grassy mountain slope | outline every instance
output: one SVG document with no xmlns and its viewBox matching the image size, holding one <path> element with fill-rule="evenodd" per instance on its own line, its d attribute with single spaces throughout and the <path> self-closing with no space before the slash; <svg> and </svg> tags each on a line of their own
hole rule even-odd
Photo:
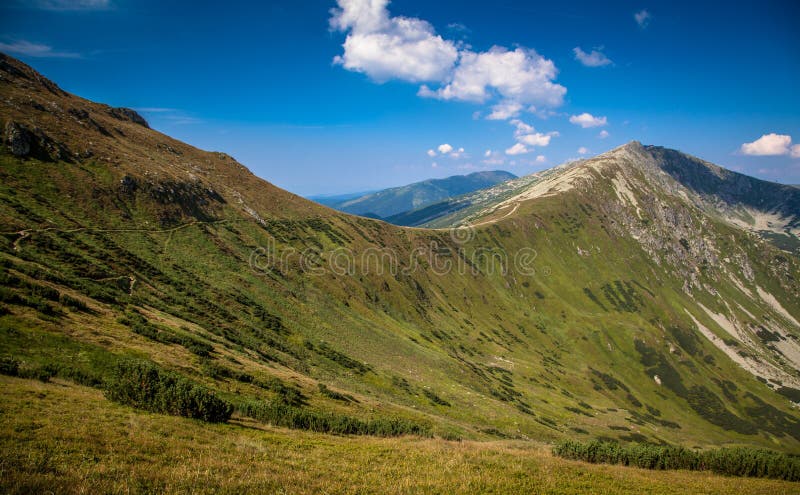
<svg viewBox="0 0 800 495">
<path fill-rule="evenodd" d="M 379 218 L 385 218 L 457 196 L 481 189 L 515 178 L 513 174 L 502 171 L 482 171 L 464 175 L 459 175 L 441 179 L 431 179 L 404 186 L 387 189 L 368 194 L 354 199 L 349 199 L 333 204 L 325 203 L 334 208 L 348 213 Z"/>
<path fill-rule="evenodd" d="M 249 494 L 278 493 L 310 494 L 327 493 L 376 493 L 387 494 L 428 493 L 454 494 L 469 493 L 555 493 L 680 494 L 747 493 L 771 495 L 792 492 L 796 484 L 784 481 L 726 477 L 682 471 L 650 471 L 625 467 L 593 465 L 551 457 L 548 447 L 535 442 L 447 442 L 443 440 L 347 438 L 268 427 L 244 419 L 225 425 L 204 425 L 192 420 L 140 412 L 105 401 L 99 392 L 59 381 L 51 384 L 0 377 L 6 404 L 0 419 L 0 460 L 5 468 L 0 487 L 4 493 L 144 493 Z"/>
<path fill-rule="evenodd" d="M 232 401 L 285 399 L 287 387 L 302 395 L 303 408 L 366 419 L 397 417 L 427 425 L 438 435 L 482 439 L 607 438 L 703 446 L 743 444 L 800 453 L 800 419 L 789 398 L 798 392 L 797 340 L 800 335 L 800 266 L 798 260 L 656 187 L 638 190 L 632 177 L 647 181 L 638 148 L 624 148 L 603 158 L 605 165 L 553 171 L 554 187 L 533 192 L 487 214 L 482 225 L 463 231 L 409 229 L 338 213 L 271 186 L 224 154 L 200 151 L 147 128 L 135 115 L 68 95 L 18 61 L 0 58 L 0 113 L 7 143 L 0 154 L 0 260 L 3 277 L 0 312 L 0 356 L 14 356 L 24 369 L 48 371 L 84 383 L 99 383 L 120 356 L 138 356 L 195 379 Z"/>
</svg>

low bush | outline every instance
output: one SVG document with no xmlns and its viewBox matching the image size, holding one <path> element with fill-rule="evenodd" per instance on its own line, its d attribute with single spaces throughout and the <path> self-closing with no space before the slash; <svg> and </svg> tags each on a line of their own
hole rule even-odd
<svg viewBox="0 0 800 495">
<path fill-rule="evenodd" d="M 254 379 L 253 384 L 263 389 L 271 391 L 278 395 L 277 401 L 282 404 L 297 407 L 307 404 L 307 400 L 300 390 L 293 386 L 287 384 L 275 377 L 269 377 L 265 379 Z"/>
<path fill-rule="evenodd" d="M 209 359 L 206 359 L 201 361 L 202 368 L 205 374 L 215 379 L 232 379 L 244 383 L 253 383 L 254 377 L 247 373 L 231 369 L 221 364 Z"/>
<path fill-rule="evenodd" d="M 180 376 L 163 370 L 154 364 L 146 361 L 126 360 L 119 362 L 106 383 L 105 393 L 108 398 L 119 403 L 154 412 L 199 419 L 209 422 L 225 422 L 230 418 L 233 408 L 231 404 L 217 397 L 213 392 Z"/>
<path fill-rule="evenodd" d="M 19 372 L 20 362 L 16 359 L 10 356 L 5 356 L 0 359 L 0 374 L 11 376 L 18 376 Z"/>
<path fill-rule="evenodd" d="M 435 393 L 427 389 L 422 389 L 423 394 L 434 404 L 446 407 L 450 407 L 452 405 L 448 401 L 444 400 Z"/>
<path fill-rule="evenodd" d="M 320 394 L 328 398 L 339 401 L 346 402 L 358 402 L 354 397 L 348 394 L 344 394 L 330 389 L 325 384 L 319 383 L 318 387 Z"/>
<path fill-rule="evenodd" d="M 762 477 L 794 481 L 800 481 L 800 458 L 773 451 L 741 447 L 696 451 L 681 447 L 645 444 L 632 444 L 624 446 L 613 442 L 595 441 L 584 443 L 567 440 L 559 443 L 553 447 L 553 454 L 560 457 L 594 463 L 616 464 L 656 470 L 677 469 L 708 471 L 725 475 L 751 477 Z"/>
<path fill-rule="evenodd" d="M 209 357 L 213 351 L 213 346 L 190 335 L 179 334 L 171 330 L 151 323 L 143 316 L 134 310 L 128 312 L 122 317 L 118 318 L 119 323 L 129 326 L 133 332 L 152 340 L 160 343 L 181 345 L 190 352 L 201 357 Z"/>
<path fill-rule="evenodd" d="M 409 435 L 431 436 L 429 427 L 408 420 L 397 418 L 382 418 L 366 421 L 344 415 L 320 412 L 276 402 L 251 401 L 238 404 L 237 409 L 240 414 L 259 421 L 277 426 L 336 434 L 359 435 L 370 435 L 386 437 Z"/>
<path fill-rule="evenodd" d="M 35 379 L 45 383 L 49 382 L 51 378 L 57 376 L 58 372 L 58 366 L 49 363 L 32 367 L 24 367 L 20 368 L 17 376 L 24 378 Z"/>
</svg>

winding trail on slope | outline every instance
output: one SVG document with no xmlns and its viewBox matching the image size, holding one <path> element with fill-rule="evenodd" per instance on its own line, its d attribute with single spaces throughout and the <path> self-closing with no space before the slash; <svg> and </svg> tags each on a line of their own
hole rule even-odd
<svg viewBox="0 0 800 495">
<path fill-rule="evenodd" d="M 496 223 L 514 214 L 517 210 L 519 208 L 520 202 L 516 202 L 511 210 L 500 218 L 496 218 L 477 223 L 470 225 L 473 227 Z"/>
<path fill-rule="evenodd" d="M 144 229 L 140 228 L 134 229 L 101 229 L 97 228 L 81 227 L 69 229 L 62 229 L 55 227 L 51 227 L 35 229 L 25 229 L 18 231 L 14 231 L 0 232 L 3 235 L 10 235 L 15 234 L 19 236 L 12 244 L 14 251 L 20 251 L 20 242 L 31 236 L 32 233 L 54 232 L 67 233 L 85 232 L 94 233 L 171 233 L 196 225 L 213 225 L 227 223 L 233 221 L 229 219 L 224 220 L 206 221 L 194 221 L 182 224 L 172 228 L 166 229 Z"/>
</svg>

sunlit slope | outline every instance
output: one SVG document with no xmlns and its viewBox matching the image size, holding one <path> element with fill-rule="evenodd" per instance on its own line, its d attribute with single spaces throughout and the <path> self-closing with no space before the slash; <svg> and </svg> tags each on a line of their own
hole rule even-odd
<svg viewBox="0 0 800 495">
<path fill-rule="evenodd" d="M 189 419 L 143 413 L 105 401 L 99 392 L 65 382 L 44 384 L 34 381 L 0 377 L 6 403 L 0 422 L 0 460 L 5 468 L 0 487 L 6 493 L 55 492 L 63 494 L 93 492 L 139 492 L 217 494 L 221 493 L 254 494 L 287 492 L 301 494 L 334 493 L 396 494 L 417 493 L 461 494 L 490 492 L 500 494 L 537 493 L 580 494 L 589 491 L 624 494 L 695 494 L 705 493 L 774 494 L 793 493 L 796 483 L 774 480 L 730 477 L 685 471 L 655 471 L 616 466 L 594 465 L 552 457 L 547 446 L 531 441 L 458 442 L 411 438 L 390 439 L 348 438 L 267 427 L 247 420 L 237 420 L 228 425 L 202 425 Z"/>
<path fill-rule="evenodd" d="M 695 208 L 666 196 L 631 200 L 604 167 L 560 190 L 518 199 L 509 209 L 488 215 L 469 231 L 406 229 L 325 209 L 265 183 L 227 156 L 198 150 L 115 114 L 112 109 L 60 92 L 13 59 L 3 58 L 0 91 L 3 123 L 33 134 L 37 152 L 16 157 L 7 142 L 0 156 L 0 246 L 4 277 L 0 353 L 18 357 L 26 366 L 58 361 L 99 375 L 117 354 L 146 357 L 230 395 L 274 398 L 274 393 L 234 379 L 236 372 L 276 378 L 301 390 L 311 408 L 344 412 L 359 417 L 402 416 L 433 425 L 435 433 L 480 438 L 504 436 L 518 438 L 600 437 L 694 445 L 749 444 L 800 452 L 800 426 L 788 397 L 797 398 L 798 260 Z M 136 312 L 160 332 L 136 332 Z M 353 397 L 344 401 L 320 390 L 319 383 Z M 57 157 L 46 144 L 61 146 Z"/>
</svg>

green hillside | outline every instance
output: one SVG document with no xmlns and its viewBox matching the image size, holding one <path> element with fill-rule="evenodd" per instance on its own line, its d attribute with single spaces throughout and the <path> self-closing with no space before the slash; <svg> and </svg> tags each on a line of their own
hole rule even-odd
<svg viewBox="0 0 800 495">
<path fill-rule="evenodd" d="M 349 432 L 386 435 L 406 432 L 449 439 L 538 441 L 602 439 L 702 447 L 744 445 L 800 454 L 800 416 L 792 403 L 800 393 L 800 264 L 796 257 L 727 222 L 649 178 L 650 149 L 634 143 L 576 167 L 556 170 L 509 202 L 483 212 L 472 228 L 449 230 L 407 229 L 330 210 L 267 184 L 225 154 L 198 150 L 148 128 L 135 113 L 73 97 L 14 59 L 0 57 L 0 111 L 6 143 L 0 154 L 0 357 L 22 377 L 55 378 L 102 390 L 124 362 L 134 359 L 190 380 L 234 406 L 234 417 L 288 426 L 355 425 Z M 40 411 L 48 399 L 31 396 L 25 381 L 11 399 L 14 408 L 30 399 Z M 111 408 L 95 391 L 79 391 L 91 395 L 90 408 Z M 8 442 L 15 422 L 5 420 L 4 441 Z"/>
</svg>

